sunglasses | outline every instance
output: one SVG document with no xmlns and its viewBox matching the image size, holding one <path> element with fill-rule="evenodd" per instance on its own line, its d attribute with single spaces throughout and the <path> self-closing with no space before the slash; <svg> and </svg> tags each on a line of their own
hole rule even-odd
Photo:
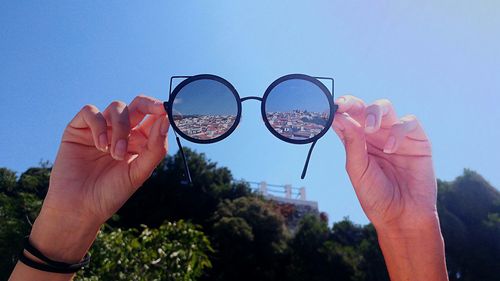
<svg viewBox="0 0 500 281">
<path fill-rule="evenodd" d="M 325 77 L 314 77 L 303 74 L 291 74 L 283 76 L 274 81 L 265 91 L 263 97 L 251 96 L 241 98 L 233 85 L 222 77 L 209 74 L 202 74 L 193 76 L 172 76 L 170 80 L 169 100 L 163 103 L 175 134 L 177 143 L 183 159 L 187 180 L 183 183 L 192 183 L 191 177 L 179 136 L 189 141 L 201 144 L 214 143 L 222 140 L 229 136 L 237 127 L 241 118 L 242 102 L 248 100 L 261 100 L 261 112 L 263 120 L 268 130 L 276 137 L 286 142 L 296 144 L 311 144 L 302 172 L 301 179 L 305 177 L 312 151 L 316 143 L 328 130 L 331 126 L 338 106 L 334 104 L 333 97 L 334 79 Z M 172 84 L 174 79 L 185 79 L 172 90 Z M 331 92 L 320 79 L 331 82 Z"/>
</svg>

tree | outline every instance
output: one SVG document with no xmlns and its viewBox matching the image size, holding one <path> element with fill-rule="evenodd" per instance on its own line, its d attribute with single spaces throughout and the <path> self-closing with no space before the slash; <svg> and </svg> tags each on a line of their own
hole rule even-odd
<svg viewBox="0 0 500 281">
<path fill-rule="evenodd" d="M 8 277 L 18 259 L 18 255 L 22 247 L 22 237 L 28 234 L 31 228 L 29 220 L 36 216 L 38 212 L 36 207 L 41 205 L 41 201 L 30 194 L 24 194 L 20 196 L 16 196 L 0 193 L 0 256 L 2 257 L 0 260 L 0 280 L 7 280 Z M 32 211 L 37 213 L 35 214 L 30 212 Z"/>
<path fill-rule="evenodd" d="M 31 222 L 37 217 L 41 204 L 41 200 L 33 194 L 24 192 L 18 188 L 20 181 L 16 178 L 16 173 L 6 168 L 0 168 L 0 257 L 0 280 L 6 280 L 18 259 L 18 255 L 22 247 L 22 237 L 28 234 L 31 228 Z M 33 182 L 40 180 L 36 175 L 32 175 Z"/>
<path fill-rule="evenodd" d="M 309 280 L 313 281 L 326 280 L 349 280 L 354 273 L 351 265 L 349 265 L 346 259 L 340 251 L 342 245 L 337 241 L 335 241 L 331 231 L 328 227 L 326 223 L 315 216 L 306 216 L 300 222 L 298 231 L 289 243 L 289 257 L 290 261 L 287 271 L 287 280 Z M 344 246 L 343 251 L 348 250 Z"/>
<path fill-rule="evenodd" d="M 11 194 L 15 191 L 16 184 L 17 178 L 16 173 L 6 168 L 0 168 L 0 193 Z"/>
<path fill-rule="evenodd" d="M 186 149 L 189 165 L 193 174 L 194 185 L 184 185 L 180 183 L 184 169 L 180 154 L 169 156 L 154 171 L 151 177 L 110 221 L 108 226 L 100 233 L 93 249 L 92 266 L 78 274 L 79 280 L 218 280 L 333 280 L 376 281 L 389 280 L 383 257 L 378 245 L 376 232 L 372 225 L 359 226 L 346 219 L 336 223 L 330 229 L 325 222 L 314 216 L 303 218 L 294 236 L 288 231 L 282 213 L 287 214 L 292 210 L 279 208 L 272 202 L 253 194 L 246 184 L 235 182 L 229 170 L 207 159 L 204 155 Z M 466 169 L 463 174 L 452 181 L 438 181 L 438 211 L 445 243 L 450 280 L 496 280 L 500 273 L 497 265 L 500 255 L 500 193 L 478 174 Z M 50 168 L 46 163 L 29 169 L 16 178 L 16 173 L 6 168 L 0 168 L 0 274 L 0 280 L 7 280 L 20 252 L 22 237 L 29 233 L 32 221 L 36 218 L 49 183 Z M 182 221 L 174 224 L 165 221 Z"/>
<path fill-rule="evenodd" d="M 210 272 L 211 280 L 277 280 L 281 279 L 283 267 L 281 263 L 286 246 L 287 236 L 283 218 L 275 209 L 272 204 L 257 197 L 243 197 L 232 200 L 225 199 L 218 207 L 213 217 L 212 237 L 216 251 L 214 258 L 214 269 Z"/>
<path fill-rule="evenodd" d="M 41 167 L 37 167 L 29 168 L 26 172 L 22 173 L 18 181 L 18 191 L 21 192 L 21 191 L 30 193 L 35 194 L 38 198 L 43 199 L 48 191 L 50 175 L 51 168 L 47 162 L 40 162 Z"/>
<path fill-rule="evenodd" d="M 114 226 L 125 227 L 138 227 L 141 223 L 154 227 L 159 225 L 166 220 L 172 220 L 187 219 L 206 228 L 210 226 L 209 220 L 219 204 L 224 199 L 233 199 L 251 194 L 249 187 L 243 183 L 235 183 L 229 169 L 217 167 L 216 163 L 207 160 L 203 153 L 197 153 L 187 148 L 185 152 L 193 179 L 193 185 L 185 185 L 181 183 L 184 179 L 184 165 L 180 153 L 165 158 L 155 170 L 152 175 L 118 212 L 120 220 L 110 223 Z"/>
<path fill-rule="evenodd" d="M 90 267 L 78 273 L 77 280 L 87 281 L 102 280 L 127 280 L 148 281 L 152 280 L 165 281 L 188 281 L 195 280 L 211 265 L 208 255 L 212 250 L 209 240 L 199 228 L 183 221 L 173 222 L 166 222 L 156 229 L 143 226 L 140 233 L 135 229 L 106 229 L 100 232 L 91 250 L 92 257 Z"/>
<path fill-rule="evenodd" d="M 439 190 L 438 195 L 438 211 L 440 218 L 443 235 L 445 240 L 448 269 L 450 273 L 450 280 L 496 280 L 500 274 L 498 263 L 500 259 L 500 221 L 496 219 L 500 214 L 500 193 L 478 174 L 465 168 L 463 175 L 450 182 L 438 181 Z"/>
</svg>

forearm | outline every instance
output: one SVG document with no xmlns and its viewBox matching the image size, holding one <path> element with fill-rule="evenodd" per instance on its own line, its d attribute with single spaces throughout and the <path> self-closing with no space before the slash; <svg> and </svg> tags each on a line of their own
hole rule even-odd
<svg viewBox="0 0 500 281">
<path fill-rule="evenodd" d="M 70 218 L 65 215 L 50 209 L 44 207 L 34 224 L 30 236 L 30 242 L 46 256 L 53 260 L 70 263 L 76 263 L 82 260 L 95 239 L 97 232 L 99 228 L 99 224 L 86 222 L 82 218 L 74 217 Z M 10 281 L 24 280 L 55 281 L 62 281 L 71 280 L 75 274 L 63 274 L 46 272 L 34 269 L 18 262 L 9 280 Z M 35 258 L 28 254 L 29 258 L 35 261 L 42 262 Z"/>
<path fill-rule="evenodd" d="M 376 227 L 380 246 L 392 281 L 404 281 L 408 280 L 423 281 L 435 281 L 448 280 L 445 259 L 444 242 L 441 234 L 438 217 L 433 220 L 430 220 L 422 225 L 416 225 L 404 227 Z"/>
</svg>

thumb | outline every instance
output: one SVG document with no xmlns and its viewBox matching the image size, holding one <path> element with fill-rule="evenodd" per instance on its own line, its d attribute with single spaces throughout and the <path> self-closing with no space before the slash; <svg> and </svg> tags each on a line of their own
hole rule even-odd
<svg viewBox="0 0 500 281">
<path fill-rule="evenodd" d="M 149 178 L 153 171 L 165 156 L 167 152 L 168 143 L 167 140 L 167 134 L 170 124 L 166 115 L 158 116 L 158 117 L 151 127 L 147 143 L 145 148 L 131 164 L 130 171 L 130 176 L 133 187 L 137 188 L 140 186 Z"/>
<path fill-rule="evenodd" d="M 332 127 L 342 140 L 344 144 L 346 152 L 346 168 L 352 183 L 355 185 L 360 182 L 368 169 L 369 163 L 364 128 L 354 119 L 344 112 L 343 114 L 336 114 Z"/>
</svg>

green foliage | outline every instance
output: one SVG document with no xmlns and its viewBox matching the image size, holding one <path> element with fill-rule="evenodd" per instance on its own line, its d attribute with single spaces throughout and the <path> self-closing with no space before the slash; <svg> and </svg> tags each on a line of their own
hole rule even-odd
<svg viewBox="0 0 500 281">
<path fill-rule="evenodd" d="M 302 220 L 298 231 L 290 242 L 289 250 L 291 259 L 287 271 L 289 275 L 286 280 L 371 280 L 389 280 L 382 254 L 378 245 L 375 231 L 372 225 L 362 226 L 353 224 L 348 218 L 336 223 L 329 229 L 325 222 L 314 216 L 308 216 Z"/>
<path fill-rule="evenodd" d="M 16 185 L 17 178 L 16 173 L 6 168 L 0 168 L 0 193 L 12 194 L 14 192 Z"/>
<path fill-rule="evenodd" d="M 326 280 L 326 278 L 335 278 L 331 280 L 349 280 L 353 273 L 353 268 L 348 264 L 347 259 L 344 255 L 351 255 L 354 253 L 347 253 L 347 251 L 353 252 L 353 249 L 347 246 L 345 247 L 333 238 L 331 231 L 325 223 L 315 216 L 307 216 L 301 222 L 298 231 L 290 242 L 290 260 L 287 272 L 287 280 L 309 280 L 313 281 Z"/>
<path fill-rule="evenodd" d="M 206 159 L 205 155 L 186 149 L 194 184 L 187 186 L 180 184 L 185 170 L 179 154 L 167 157 L 119 212 L 108 221 L 109 226 L 100 233 L 92 249 L 92 265 L 78 274 L 78 280 L 201 280 L 213 281 L 240 280 L 335 280 L 374 281 L 389 280 L 383 257 L 377 242 L 377 235 L 372 225 L 359 226 L 346 219 L 336 223 L 331 228 L 315 216 L 306 216 L 291 235 L 284 217 L 294 213 L 286 208 L 279 208 L 273 203 L 253 194 L 246 184 L 234 182 L 230 171 Z M 500 193 L 475 172 L 466 169 L 463 175 L 450 182 L 438 181 L 438 210 L 445 243 L 450 280 L 495 280 L 500 274 L 498 263 L 500 254 Z M 18 177 L 10 169 L 0 168 L 0 272 L 0 280 L 7 280 L 20 252 L 22 236 L 29 234 L 31 226 L 39 211 L 49 183 L 50 168 L 46 162 L 39 167 L 30 168 Z M 175 224 L 164 221 L 180 221 Z"/>
<path fill-rule="evenodd" d="M 283 258 L 287 237 L 283 217 L 275 211 L 273 204 L 256 197 L 242 197 L 234 200 L 225 199 L 218 207 L 213 217 L 212 237 L 216 246 L 217 252 L 214 258 L 217 261 L 212 272 L 213 280 L 276 280 L 280 279 L 278 268 L 279 262 Z"/>
<path fill-rule="evenodd" d="M 2 257 L 0 260 L 0 280 L 6 280 L 16 261 L 17 257 L 17 252 L 20 247 L 20 239 L 25 232 L 26 234 L 26 227 L 24 223 L 19 220 L 19 214 L 16 205 L 16 200 L 0 192 L 0 254 Z"/>
<path fill-rule="evenodd" d="M 152 175 L 118 212 L 121 219 L 116 222 L 111 222 L 112 226 L 125 227 L 138 227 L 141 223 L 150 226 L 157 226 L 166 220 L 172 221 L 182 219 L 188 219 L 197 224 L 201 225 L 207 229 L 211 226 L 209 221 L 221 201 L 225 199 L 232 199 L 251 195 L 248 185 L 241 183 L 234 183 L 230 171 L 226 168 L 220 168 L 214 163 L 206 159 L 205 155 L 194 152 L 186 147 L 185 152 L 193 177 L 193 185 L 182 185 L 184 168 L 180 154 L 166 157 L 155 170 Z"/>
<path fill-rule="evenodd" d="M 438 211 L 440 218 L 442 230 L 446 246 L 448 269 L 450 273 L 450 280 L 471 280 L 496 280 L 500 274 L 498 263 L 500 259 L 500 210 L 500 193 L 477 173 L 466 169 L 463 175 L 450 182 L 439 181 L 438 204 Z"/>
<path fill-rule="evenodd" d="M 17 178 L 15 172 L 5 168 L 0 168 L 0 257 L 0 280 L 7 280 L 8 277 L 17 260 L 18 255 L 22 246 L 22 238 L 29 233 L 31 227 L 31 223 L 37 216 L 41 206 L 41 201 L 35 194 L 24 192 L 19 188 L 20 182 Z M 33 181 L 38 181 L 37 177 L 33 175 Z M 48 186 L 48 180 L 45 184 Z"/>
<path fill-rule="evenodd" d="M 146 281 L 159 280 L 171 281 L 176 280 L 188 281 L 195 280 L 203 273 L 204 269 L 212 266 L 207 254 L 212 251 L 208 238 L 195 225 L 181 221 L 174 223 L 168 222 L 162 224 L 159 228 L 153 229 L 143 226 L 140 233 L 135 229 L 122 230 L 120 229 L 101 231 L 91 250 L 92 257 L 91 264 L 87 270 L 79 272 L 76 280 L 88 281 L 101 280 L 142 280 Z"/>
<path fill-rule="evenodd" d="M 37 195 L 40 199 L 45 197 L 48 189 L 51 169 L 46 162 L 42 162 L 40 167 L 29 168 L 28 170 L 22 173 L 18 181 L 18 190 L 30 193 Z"/>
<path fill-rule="evenodd" d="M 0 193 L 0 256 L 2 257 L 0 260 L 0 280 L 7 280 L 10 273 L 17 260 L 18 254 L 21 250 L 22 238 L 29 233 L 31 227 L 30 223 L 36 216 L 40 207 L 41 201 L 31 194 L 20 193 L 16 196 Z"/>
</svg>

